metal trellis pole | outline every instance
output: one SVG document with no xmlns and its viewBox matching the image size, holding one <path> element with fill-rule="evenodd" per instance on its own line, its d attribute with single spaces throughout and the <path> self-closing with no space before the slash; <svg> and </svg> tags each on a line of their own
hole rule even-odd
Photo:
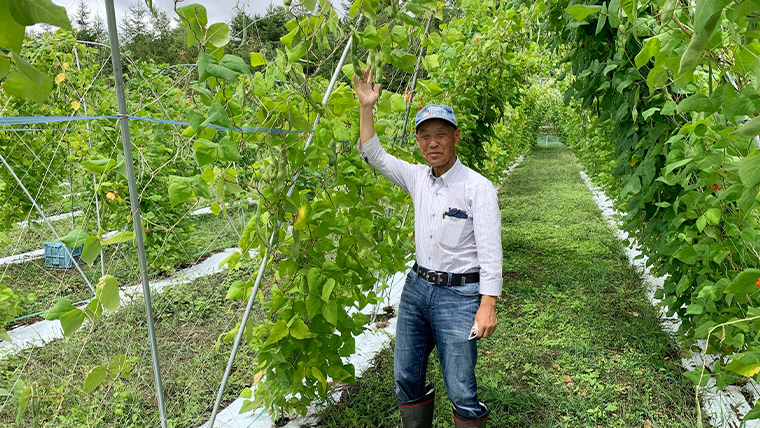
<svg viewBox="0 0 760 428">
<path fill-rule="evenodd" d="M 402 131 L 399 145 L 403 145 L 406 133 L 412 101 L 415 93 L 418 75 L 421 63 L 422 55 L 425 49 L 422 45 L 418 54 L 416 67 L 413 76 L 409 98 L 409 100 L 407 103 Z M 427 22 L 425 30 L 425 35 L 427 35 L 431 24 L 433 19 L 432 12 Z"/>
<path fill-rule="evenodd" d="M 151 348 L 152 360 L 161 425 L 163 428 L 167 428 L 167 420 L 158 355 L 158 351 L 154 325 L 151 297 L 140 212 L 139 207 L 139 196 L 136 182 L 132 149 L 126 103 L 119 45 L 113 0 L 106 0 L 107 25 L 111 47 L 111 53 L 115 83 L 123 148 L 130 195 L 131 211 L 140 267 L 146 313 L 148 332 Z"/>
<path fill-rule="evenodd" d="M 268 249 L 263 255 L 261 264 L 238 331 L 224 375 L 222 379 L 210 420 L 206 427 L 213 428 L 237 352 L 241 343 L 254 301 L 260 285 L 269 255 Z M 323 106 L 328 105 L 329 98 L 340 74 L 343 65 L 350 49 L 354 37 L 350 37 L 332 77 L 322 101 Z M 304 147 L 304 152 L 312 144 L 314 137 L 314 133 L 322 115 L 318 113 L 315 119 L 312 127 L 312 131 Z M 302 168 L 299 167 L 293 177 L 293 182 L 287 193 L 288 197 L 292 196 Z M 274 229 L 269 241 L 270 248 L 274 240 L 274 234 L 279 232 L 279 222 Z"/>
</svg>

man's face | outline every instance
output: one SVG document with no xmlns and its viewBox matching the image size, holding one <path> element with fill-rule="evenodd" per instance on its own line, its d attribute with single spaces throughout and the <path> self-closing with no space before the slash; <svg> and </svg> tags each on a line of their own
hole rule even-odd
<svg viewBox="0 0 760 428">
<path fill-rule="evenodd" d="M 446 121 L 439 119 L 431 119 L 422 123 L 417 129 L 415 136 L 422 155 L 429 165 L 434 168 L 449 167 L 453 165 L 455 161 L 455 146 L 460 142 L 460 130 L 455 128 Z"/>
</svg>

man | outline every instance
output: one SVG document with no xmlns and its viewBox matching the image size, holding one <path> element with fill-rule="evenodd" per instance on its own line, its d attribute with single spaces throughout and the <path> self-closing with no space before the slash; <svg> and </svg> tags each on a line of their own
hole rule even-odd
<svg viewBox="0 0 760 428">
<path fill-rule="evenodd" d="M 407 428 L 431 427 L 433 417 L 434 393 L 431 386 L 426 384 L 426 372 L 429 355 L 437 346 L 447 394 L 453 405 L 455 427 L 485 427 L 489 412 L 487 406 L 478 400 L 474 369 L 477 357 L 477 339 L 491 336 L 496 328 L 495 304 L 502 287 L 502 258 L 500 216 L 495 189 L 487 179 L 461 163 L 457 158 L 455 149 L 460 140 L 460 131 L 453 111 L 449 106 L 428 105 L 417 113 L 415 123 L 417 144 L 423 157 L 430 166 L 409 164 L 388 154 L 381 146 L 374 127 L 373 106 L 379 97 L 380 84 L 372 85 L 372 72 L 367 68 L 361 77 L 355 75 L 354 82 L 360 106 L 360 139 L 358 145 L 361 156 L 384 176 L 410 193 L 414 204 L 417 262 L 407 276 L 399 307 L 396 341 L 394 352 L 394 373 L 403 426 Z"/>
</svg>

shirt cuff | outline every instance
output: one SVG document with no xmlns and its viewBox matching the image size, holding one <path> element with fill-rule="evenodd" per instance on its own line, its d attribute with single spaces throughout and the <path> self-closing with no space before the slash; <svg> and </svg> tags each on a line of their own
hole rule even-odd
<svg viewBox="0 0 760 428">
<path fill-rule="evenodd" d="M 369 140 L 366 142 L 362 144 L 361 142 L 361 138 L 357 140 L 357 146 L 360 152 L 360 154 L 368 150 L 369 149 L 373 148 L 372 146 L 376 144 L 380 144 L 379 138 L 377 134 L 375 133 L 373 137 Z"/>
<path fill-rule="evenodd" d="M 502 285 L 498 283 L 486 283 L 480 282 L 480 295 L 487 295 L 494 296 L 498 297 L 501 296 L 502 289 Z"/>
<path fill-rule="evenodd" d="M 376 133 L 371 139 L 366 142 L 362 144 L 361 139 L 357 140 L 357 147 L 360 155 L 366 162 L 371 164 L 370 159 L 375 157 L 374 155 L 381 146 L 380 143 L 379 138 Z"/>
</svg>

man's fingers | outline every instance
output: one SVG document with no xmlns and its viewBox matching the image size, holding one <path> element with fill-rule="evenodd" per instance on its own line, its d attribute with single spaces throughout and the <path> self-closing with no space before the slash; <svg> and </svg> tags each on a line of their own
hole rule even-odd
<svg viewBox="0 0 760 428">
<path fill-rule="evenodd" d="M 489 337 L 494 333 L 496 329 L 495 325 L 491 326 L 486 326 L 482 327 L 478 333 L 478 338 L 485 338 Z"/>
</svg>

